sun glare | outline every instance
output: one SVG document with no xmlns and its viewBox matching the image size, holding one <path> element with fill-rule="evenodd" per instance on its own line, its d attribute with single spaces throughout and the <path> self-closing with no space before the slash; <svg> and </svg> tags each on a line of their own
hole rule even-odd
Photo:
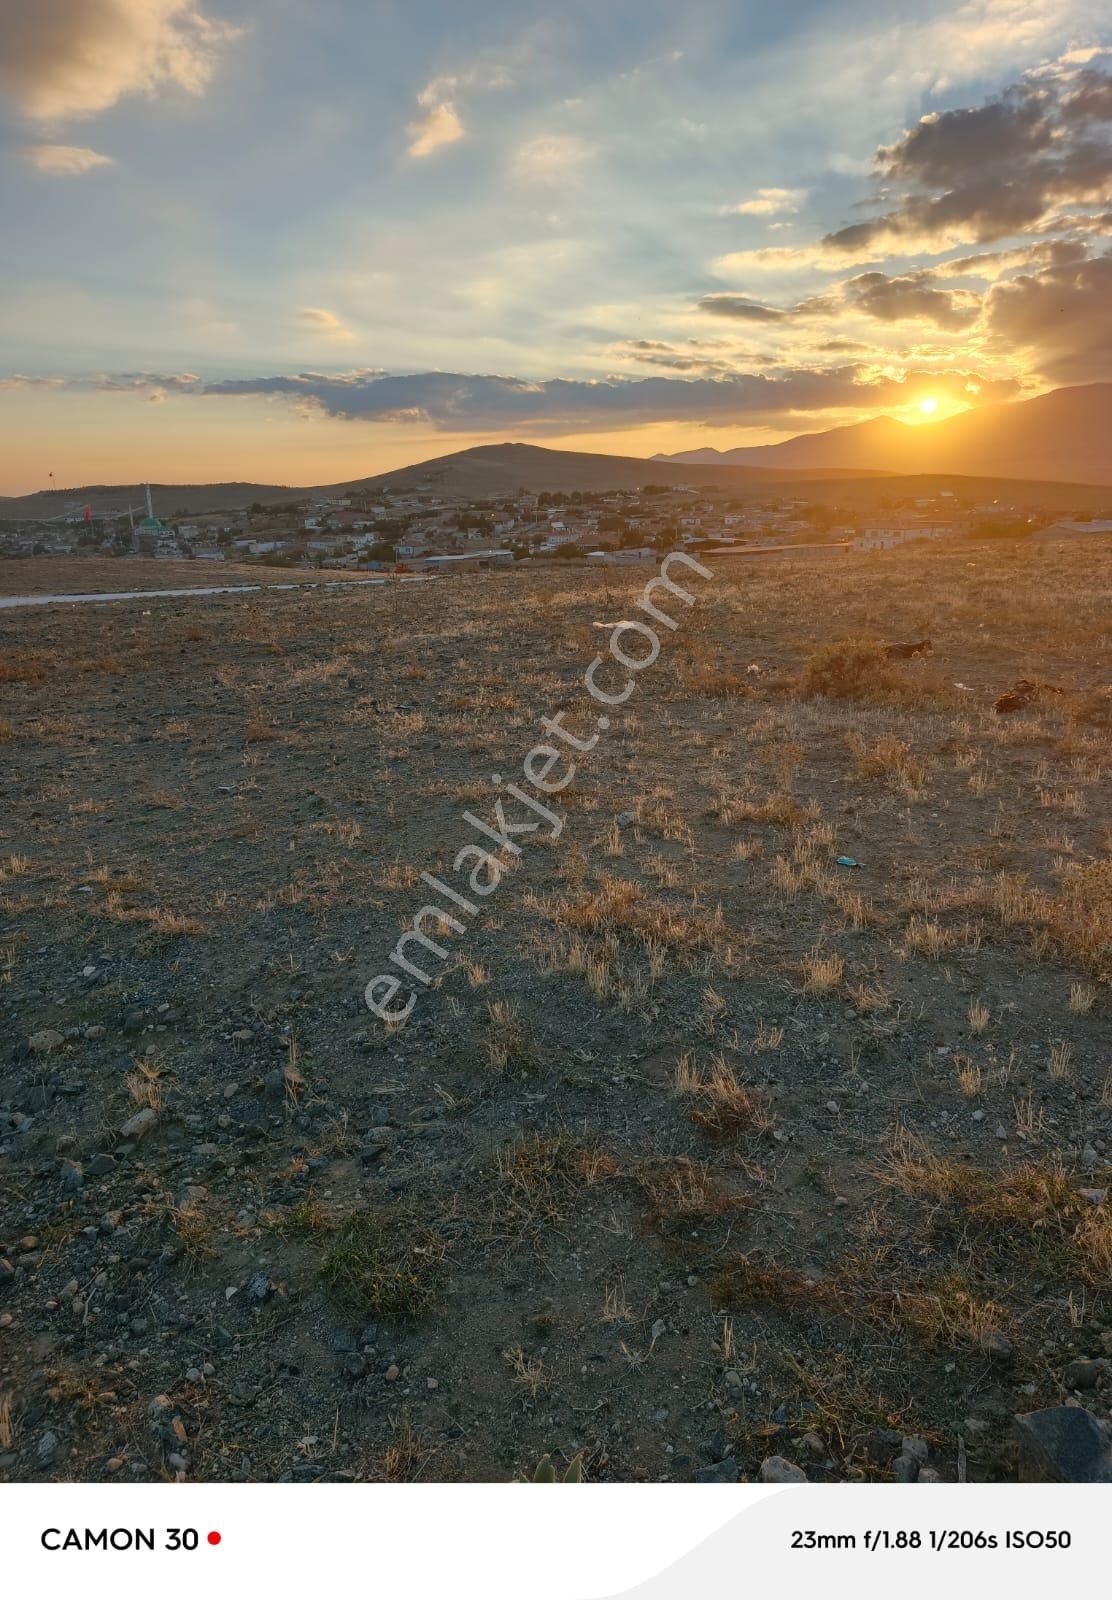
<svg viewBox="0 0 1112 1600">
<path fill-rule="evenodd" d="M 925 397 L 919 403 L 919 410 L 925 416 L 931 416 L 936 412 L 938 405 L 938 400 L 933 397 Z"/>
</svg>

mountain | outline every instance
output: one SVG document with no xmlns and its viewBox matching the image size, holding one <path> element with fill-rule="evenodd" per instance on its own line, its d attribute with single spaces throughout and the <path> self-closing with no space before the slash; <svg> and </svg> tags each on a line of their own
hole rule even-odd
<svg viewBox="0 0 1112 1600">
<path fill-rule="evenodd" d="M 700 450 L 659 458 L 671 464 L 883 471 L 893 473 L 941 473 L 1112 485 L 1112 382 L 1057 389 L 1033 399 L 982 406 L 937 423 L 909 425 L 888 417 L 795 437 L 775 445 L 738 448 L 724 452 Z"/>
<path fill-rule="evenodd" d="M 531 491 L 637 489 L 649 484 L 700 487 L 736 487 L 857 476 L 849 472 L 790 468 L 776 463 L 739 466 L 731 462 L 697 466 L 653 459 L 551 449 L 519 443 L 477 446 L 337 488 L 353 492 L 385 488 L 411 491 L 423 488 L 450 494 L 505 496 L 523 488 Z"/>
</svg>

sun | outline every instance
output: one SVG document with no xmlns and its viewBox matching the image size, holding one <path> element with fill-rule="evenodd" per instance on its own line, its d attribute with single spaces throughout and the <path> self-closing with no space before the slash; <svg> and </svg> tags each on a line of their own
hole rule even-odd
<svg viewBox="0 0 1112 1600">
<path fill-rule="evenodd" d="M 919 403 L 919 410 L 925 416 L 931 416 L 936 412 L 938 405 L 938 400 L 934 397 L 925 397 Z"/>
</svg>

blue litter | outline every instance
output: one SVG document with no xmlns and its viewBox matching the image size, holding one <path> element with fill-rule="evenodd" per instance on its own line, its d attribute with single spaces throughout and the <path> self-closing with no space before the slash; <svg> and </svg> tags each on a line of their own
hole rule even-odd
<svg viewBox="0 0 1112 1600">
<path fill-rule="evenodd" d="M 836 864 L 843 867 L 852 868 L 859 868 L 863 864 L 851 857 L 842 855 L 837 858 Z"/>
</svg>

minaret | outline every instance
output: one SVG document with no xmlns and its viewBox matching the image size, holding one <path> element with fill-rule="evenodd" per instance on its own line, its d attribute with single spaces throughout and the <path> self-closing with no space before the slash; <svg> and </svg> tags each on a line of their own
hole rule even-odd
<svg viewBox="0 0 1112 1600">
<path fill-rule="evenodd" d="M 148 517 L 154 520 L 150 484 L 146 484 L 146 497 L 147 513 Z"/>
</svg>

